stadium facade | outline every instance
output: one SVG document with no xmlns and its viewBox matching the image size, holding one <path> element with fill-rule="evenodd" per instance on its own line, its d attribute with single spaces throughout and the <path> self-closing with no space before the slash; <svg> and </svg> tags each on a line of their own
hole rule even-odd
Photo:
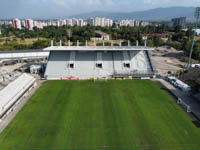
<svg viewBox="0 0 200 150">
<path fill-rule="evenodd" d="M 143 46 L 101 46 L 103 47 L 97 46 L 51 46 L 43 50 L 50 51 L 47 66 L 45 73 L 45 77 L 49 80 L 72 79 L 81 79 L 98 78 L 102 78 L 135 77 L 153 77 L 155 72 L 154 68 L 152 64 L 149 52 L 155 49 L 149 47 Z"/>
</svg>

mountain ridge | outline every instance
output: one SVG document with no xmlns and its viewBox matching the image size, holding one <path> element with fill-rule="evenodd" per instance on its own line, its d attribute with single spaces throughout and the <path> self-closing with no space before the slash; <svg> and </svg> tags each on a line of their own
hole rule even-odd
<svg viewBox="0 0 200 150">
<path fill-rule="evenodd" d="M 168 21 L 172 19 L 172 18 L 181 17 L 187 17 L 188 22 L 189 21 L 191 21 L 194 19 L 193 14 L 194 16 L 195 7 L 165 7 L 167 8 L 159 7 L 161 8 L 157 8 L 143 11 L 127 12 L 114 12 L 100 11 L 96 11 L 85 13 L 80 14 L 72 16 L 69 17 L 72 18 L 81 18 L 86 19 L 96 17 L 105 17 L 116 20 L 125 19 L 134 19 L 138 20 L 157 21 Z"/>
</svg>

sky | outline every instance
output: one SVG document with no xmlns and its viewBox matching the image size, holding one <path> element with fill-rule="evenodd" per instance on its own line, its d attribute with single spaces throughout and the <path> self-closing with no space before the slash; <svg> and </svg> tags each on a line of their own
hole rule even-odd
<svg viewBox="0 0 200 150">
<path fill-rule="evenodd" d="M 128 12 L 141 11 L 160 7 L 183 6 L 192 6 L 197 7 L 195 6 L 200 6 L 200 0 L 0 0 L 0 19 L 9 19 L 17 17 L 18 18 L 22 18 L 45 19 L 56 19 L 63 18 L 71 16 L 78 14 L 96 11 L 120 12 Z"/>
</svg>

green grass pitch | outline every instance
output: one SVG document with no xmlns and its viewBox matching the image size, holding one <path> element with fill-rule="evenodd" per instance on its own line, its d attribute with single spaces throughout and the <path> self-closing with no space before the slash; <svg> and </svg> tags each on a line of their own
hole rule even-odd
<svg viewBox="0 0 200 150">
<path fill-rule="evenodd" d="M 160 150 L 196 150 L 200 149 L 200 129 L 196 128 L 189 117 L 175 102 L 168 93 L 161 89 L 159 85 L 152 81 L 148 80 L 127 80 L 123 81 L 70 81 L 48 81 L 36 92 L 23 108 L 9 125 L 0 135 L 0 150 Z"/>
</svg>

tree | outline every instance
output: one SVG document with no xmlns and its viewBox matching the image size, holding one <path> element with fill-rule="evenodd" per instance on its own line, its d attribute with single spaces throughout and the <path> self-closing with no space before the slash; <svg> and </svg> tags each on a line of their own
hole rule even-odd
<svg viewBox="0 0 200 150">
<path fill-rule="evenodd" d="M 159 47 L 157 46 L 162 46 L 164 43 L 162 39 L 158 37 L 154 37 L 153 41 L 154 45 L 154 46 Z"/>
<path fill-rule="evenodd" d="M 195 43 L 194 47 L 194 51 L 193 58 L 195 59 L 199 59 L 200 61 L 200 41 L 199 41 Z"/>
<path fill-rule="evenodd" d="M 111 46 L 111 44 L 112 43 L 108 42 L 103 43 L 106 45 L 104 46 Z"/>
<path fill-rule="evenodd" d="M 31 47 L 31 49 L 40 49 L 48 47 L 48 46 L 50 42 L 49 40 L 37 40 L 36 43 L 35 41 Z"/>
<path fill-rule="evenodd" d="M 193 52 L 192 58 L 196 59 L 200 59 L 200 41 L 196 41 L 198 42 L 195 42 L 194 49 L 193 48 L 194 54 Z M 186 55 L 189 55 L 192 43 L 192 41 L 190 40 L 188 40 L 184 42 L 183 47 L 184 52 L 185 50 Z"/>
<path fill-rule="evenodd" d="M 114 22 L 112 26 L 112 28 L 117 28 L 117 24 Z"/>
<path fill-rule="evenodd" d="M 18 45 L 14 45 L 14 47 L 16 50 L 20 50 L 29 49 L 29 46 L 24 44 L 16 44 Z"/>
<path fill-rule="evenodd" d="M 154 44 L 152 40 L 147 40 L 147 46 L 152 47 L 154 47 Z"/>
<path fill-rule="evenodd" d="M 192 42 L 191 40 L 188 40 L 184 42 L 183 47 L 184 52 L 185 50 L 186 55 L 189 55 Z"/>
<path fill-rule="evenodd" d="M 189 28 L 186 32 L 186 36 L 190 38 L 192 38 L 194 33 L 195 32 L 191 29 L 193 28 Z"/>
<path fill-rule="evenodd" d="M 184 39 L 185 33 L 183 32 L 177 32 L 179 33 L 175 33 L 172 37 L 172 40 L 175 41 L 183 41 Z"/>
<path fill-rule="evenodd" d="M 183 27 L 179 25 L 174 28 L 174 32 L 179 33 L 177 32 L 181 32 L 182 28 Z"/>
<path fill-rule="evenodd" d="M 114 42 L 113 46 L 119 46 L 119 44 L 115 43 Z"/>
<path fill-rule="evenodd" d="M 138 29 L 137 35 L 137 39 L 139 43 L 139 45 L 144 45 L 144 42 L 141 35 L 139 30 Z"/>
</svg>

